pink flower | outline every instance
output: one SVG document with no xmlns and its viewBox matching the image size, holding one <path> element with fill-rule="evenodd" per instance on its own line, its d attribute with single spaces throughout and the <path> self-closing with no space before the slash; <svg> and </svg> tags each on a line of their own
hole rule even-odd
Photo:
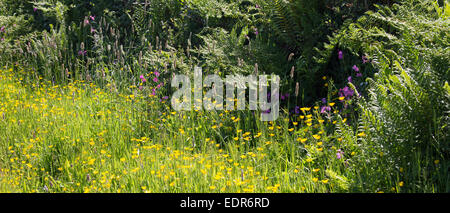
<svg viewBox="0 0 450 213">
<path fill-rule="evenodd" d="M 343 154 L 345 154 L 339 149 L 338 148 L 336 155 L 337 155 L 337 159 L 341 159 Z"/>
<path fill-rule="evenodd" d="M 351 68 L 356 72 L 359 72 L 359 68 L 355 65 Z"/>
<path fill-rule="evenodd" d="M 154 78 L 153 79 L 154 82 L 158 82 L 158 78 L 156 77 Z"/>
<path fill-rule="evenodd" d="M 0 32 L 5 32 L 5 26 L 3 26 L 0 28 Z"/>
<path fill-rule="evenodd" d="M 156 71 L 154 73 L 156 77 L 159 77 L 160 75 L 160 73 Z"/>
<path fill-rule="evenodd" d="M 37 10 L 37 8 L 33 8 L 33 11 L 36 12 Z"/>
<path fill-rule="evenodd" d="M 93 22 L 95 20 L 95 16 L 89 16 L 89 17 Z"/>
<path fill-rule="evenodd" d="M 144 84 L 146 81 L 145 77 L 142 75 L 141 74 L 140 79 L 141 79 Z"/>
</svg>

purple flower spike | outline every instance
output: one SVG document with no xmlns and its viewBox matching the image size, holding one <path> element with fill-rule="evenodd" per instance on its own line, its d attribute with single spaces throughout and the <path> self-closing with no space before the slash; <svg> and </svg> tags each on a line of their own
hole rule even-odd
<svg viewBox="0 0 450 213">
<path fill-rule="evenodd" d="M 350 82 L 352 82 L 352 77 L 350 75 L 348 78 L 348 82 L 352 83 Z"/>
<path fill-rule="evenodd" d="M 356 72 L 359 72 L 359 68 L 355 65 L 351 68 Z"/>
<path fill-rule="evenodd" d="M 338 53 L 338 59 L 341 60 L 343 59 L 343 53 L 340 49 Z"/>
<path fill-rule="evenodd" d="M 87 52 L 88 51 L 83 50 L 85 51 L 81 50 L 78 52 L 78 55 L 83 56 L 85 56 Z"/>
</svg>

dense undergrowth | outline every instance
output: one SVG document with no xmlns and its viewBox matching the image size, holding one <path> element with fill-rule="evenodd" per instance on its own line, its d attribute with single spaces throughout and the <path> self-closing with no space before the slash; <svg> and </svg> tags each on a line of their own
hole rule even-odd
<svg viewBox="0 0 450 213">
<path fill-rule="evenodd" d="M 17 192 L 450 192 L 449 138 L 450 88 L 448 84 L 450 54 L 449 25 L 450 5 L 448 1 L 414 0 L 390 1 L 309 1 L 299 0 L 243 1 L 176 0 L 168 1 L 99 1 L 95 4 L 82 1 L 13 1 L 1 0 L 0 5 L 0 191 Z M 256 111 L 195 111 L 175 112 L 170 105 L 170 81 L 174 74 L 192 75 L 194 66 L 201 66 L 206 74 L 216 74 L 222 77 L 231 74 L 278 74 L 281 78 L 281 116 L 275 122 L 261 122 Z"/>
</svg>

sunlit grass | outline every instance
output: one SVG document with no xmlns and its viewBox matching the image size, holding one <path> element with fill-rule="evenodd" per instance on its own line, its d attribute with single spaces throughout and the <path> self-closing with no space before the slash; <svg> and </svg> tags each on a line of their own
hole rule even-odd
<svg viewBox="0 0 450 213">
<path fill-rule="evenodd" d="M 347 153 L 341 158 L 336 157 L 339 151 L 352 145 L 344 143 L 342 138 L 327 134 L 326 130 L 337 123 L 343 125 L 344 121 L 338 116 L 330 115 L 322 118 L 317 107 L 304 107 L 302 115 L 291 118 L 283 116 L 275 122 L 260 122 L 252 112 L 201 112 L 173 112 L 167 104 L 154 98 L 144 98 L 137 93 L 133 95 L 112 94 L 91 84 L 79 81 L 62 86 L 52 86 L 50 82 L 41 83 L 38 87 L 25 84 L 14 77 L 13 69 L 1 71 L 0 97 L 1 101 L 1 181 L 2 191 L 23 192 L 319 192 L 348 191 L 351 183 L 352 170 L 345 168 L 346 162 L 358 152 Z M 17 70 L 14 72 L 26 72 L 26 70 Z M 359 133 L 360 138 L 367 136 Z"/>
</svg>

